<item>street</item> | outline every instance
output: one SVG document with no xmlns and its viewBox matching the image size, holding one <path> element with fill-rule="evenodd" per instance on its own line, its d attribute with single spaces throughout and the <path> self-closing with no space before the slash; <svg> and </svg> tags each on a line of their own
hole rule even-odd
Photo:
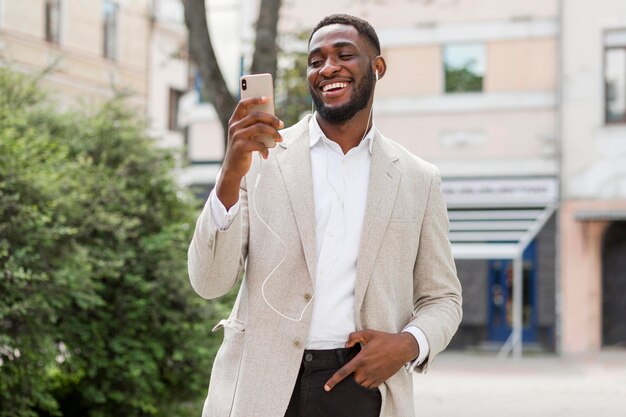
<svg viewBox="0 0 626 417">
<path fill-rule="evenodd" d="M 626 417 L 626 349 L 590 354 L 559 357 L 555 355 L 538 355 L 528 356 L 518 361 L 511 359 L 497 359 L 493 354 L 475 353 L 442 353 L 434 362 L 426 375 L 415 375 L 414 386 L 416 405 L 416 416 L 439 417 L 465 416 L 470 417 L 489 417 L 493 416 L 516 417 L 520 416 L 557 417 L 581 417 L 585 416 Z"/>
</svg>

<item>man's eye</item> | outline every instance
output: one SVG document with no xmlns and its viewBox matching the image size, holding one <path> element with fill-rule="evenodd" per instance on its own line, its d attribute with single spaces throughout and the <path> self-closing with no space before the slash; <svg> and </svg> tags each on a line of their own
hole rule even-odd
<svg viewBox="0 0 626 417">
<path fill-rule="evenodd" d="M 320 66 L 322 62 L 322 61 L 317 60 L 315 61 L 311 61 L 309 62 L 309 66 L 315 68 Z"/>
<path fill-rule="evenodd" d="M 339 57 L 342 59 L 349 59 L 354 56 L 351 54 L 341 54 Z"/>
</svg>

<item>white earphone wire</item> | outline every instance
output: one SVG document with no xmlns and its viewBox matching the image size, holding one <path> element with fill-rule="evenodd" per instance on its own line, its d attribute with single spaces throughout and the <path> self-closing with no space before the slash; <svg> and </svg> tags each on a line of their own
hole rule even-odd
<svg viewBox="0 0 626 417">
<path fill-rule="evenodd" d="M 264 301 L 275 313 L 284 318 L 291 321 L 298 322 L 302 320 L 307 309 L 312 303 L 320 289 L 325 287 L 331 280 L 329 279 L 334 272 L 338 260 L 343 253 L 346 239 L 345 235 L 332 267 L 329 272 L 324 286 L 316 290 L 307 303 L 298 318 L 290 317 L 282 313 L 269 302 L 265 293 L 265 287 L 269 280 L 272 276 L 284 262 L 287 256 L 287 246 L 283 239 L 278 236 L 274 231 L 260 216 L 256 205 L 256 193 L 260 182 L 263 163 L 259 152 L 259 166 L 255 181 L 251 204 L 258 219 L 283 246 L 283 256 L 279 262 L 265 278 L 261 286 L 261 294 Z M 328 150 L 326 147 L 326 179 L 337 195 L 341 203 L 344 226 L 346 223 L 346 218 L 345 207 L 343 198 L 330 180 L 329 175 Z M 367 135 L 373 112 L 373 105 L 371 106 L 364 133 L 359 143 L 363 141 Z M 378 70 L 376 70 L 376 78 L 378 81 Z M 344 176 L 344 193 L 345 191 L 345 178 Z M 316 117 L 314 111 L 312 117 Z M 328 146 L 324 141 L 324 147 Z"/>
</svg>

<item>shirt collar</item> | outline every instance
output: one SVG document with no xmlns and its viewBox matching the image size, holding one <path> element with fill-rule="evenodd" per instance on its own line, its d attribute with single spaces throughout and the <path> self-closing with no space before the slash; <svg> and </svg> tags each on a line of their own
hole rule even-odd
<svg viewBox="0 0 626 417">
<path fill-rule="evenodd" d="M 326 137 L 318 123 L 314 112 L 309 122 L 309 127 L 310 147 L 313 147 L 323 139 L 330 140 Z M 376 133 L 376 129 L 373 121 L 370 129 L 362 140 L 362 142 L 366 142 L 368 146 L 370 155 L 372 154 L 373 145 L 373 141 Z"/>
</svg>

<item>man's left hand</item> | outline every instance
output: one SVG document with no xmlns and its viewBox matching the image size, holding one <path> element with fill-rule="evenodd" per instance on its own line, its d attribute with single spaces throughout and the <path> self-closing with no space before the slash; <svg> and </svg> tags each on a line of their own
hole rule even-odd
<svg viewBox="0 0 626 417">
<path fill-rule="evenodd" d="M 376 388 L 397 372 L 404 364 L 413 360 L 419 355 L 419 348 L 414 336 L 406 332 L 394 334 L 371 330 L 362 330 L 350 334 L 346 347 L 349 348 L 354 346 L 358 343 L 362 344 L 362 349 L 355 357 L 336 372 L 326 383 L 324 387 L 326 391 L 332 390 L 336 384 L 353 374 L 356 382 L 364 387 L 372 389 Z"/>
</svg>

